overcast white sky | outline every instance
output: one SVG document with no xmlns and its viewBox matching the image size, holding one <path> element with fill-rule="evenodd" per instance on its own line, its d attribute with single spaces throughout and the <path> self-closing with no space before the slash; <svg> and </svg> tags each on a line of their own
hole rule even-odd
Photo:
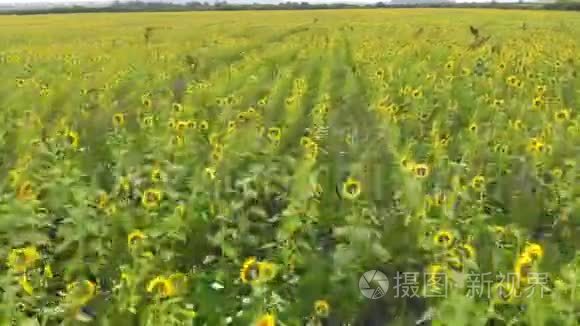
<svg viewBox="0 0 580 326">
<path fill-rule="evenodd" d="M 40 3 L 38 2 L 47 3 L 68 3 L 75 2 L 73 3 L 88 2 L 111 2 L 114 0 L 0 0 L 0 4 L 4 4 L 33 3 Z M 341 0 L 328 0 L 324 1 L 318 0 L 289 0 L 291 1 L 300 2 L 298 1 L 317 2 L 341 2 Z M 347 0 L 346 2 L 353 3 L 357 2 L 364 3 L 373 3 L 381 0 Z M 489 2 L 492 0 L 457 0 L 457 2 Z M 288 0 L 272 0 L 268 1 L 262 0 L 258 0 L 255 2 L 269 2 L 276 3 L 290 1 Z M 516 1 L 514 0 L 500 0 L 497 2 L 510 1 Z M 230 2 L 236 2 L 236 0 L 230 0 Z M 197 0 L 202 2 L 206 0 Z M 389 1 L 387 0 L 383 0 L 381 1 Z M 162 0 L 156 0 L 159 1 L 164 1 Z"/>
</svg>

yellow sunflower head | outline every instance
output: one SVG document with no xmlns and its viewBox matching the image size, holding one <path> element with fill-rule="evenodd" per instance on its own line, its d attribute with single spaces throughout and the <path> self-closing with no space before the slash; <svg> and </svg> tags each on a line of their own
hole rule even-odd
<svg viewBox="0 0 580 326">
<path fill-rule="evenodd" d="M 148 115 L 148 116 L 143 117 L 142 121 L 142 125 L 147 128 L 148 128 L 152 127 L 154 123 L 154 119 L 153 116 Z"/>
<path fill-rule="evenodd" d="M 127 239 L 128 247 L 131 249 L 136 247 L 142 241 L 147 237 L 142 231 L 138 230 L 135 230 L 128 234 Z"/>
<path fill-rule="evenodd" d="M 176 289 L 174 285 L 170 279 L 166 277 L 162 276 L 157 276 L 148 282 L 146 289 L 147 292 L 155 295 L 161 298 L 173 297 L 176 293 Z"/>
<path fill-rule="evenodd" d="M 554 119 L 559 122 L 563 122 L 569 120 L 570 118 L 570 110 L 564 109 L 563 109 L 554 113 Z"/>
<path fill-rule="evenodd" d="M 519 256 L 515 263 L 514 270 L 515 275 L 520 284 L 526 284 L 531 273 L 533 268 L 533 262 L 532 258 L 527 255 L 523 255 Z"/>
<path fill-rule="evenodd" d="M 270 313 L 268 313 L 261 316 L 256 320 L 255 325 L 256 326 L 275 326 L 276 324 L 276 319 L 274 315 Z"/>
<path fill-rule="evenodd" d="M 528 243 L 527 244 L 524 249 L 523 254 L 528 256 L 534 261 L 540 260 L 544 255 L 544 251 L 541 245 L 540 245 L 536 243 L 530 243 L 532 242 Z"/>
<path fill-rule="evenodd" d="M 160 203 L 162 198 L 162 193 L 160 190 L 156 189 L 146 189 L 142 196 L 142 204 L 145 208 L 149 208 L 148 209 L 157 207 Z"/>
<path fill-rule="evenodd" d="M 275 278 L 275 277 L 277 273 L 277 267 L 274 263 L 266 261 L 260 261 L 262 262 L 258 262 L 258 281 L 261 282 L 268 282 Z"/>
<path fill-rule="evenodd" d="M 317 316 L 325 318 L 329 316 L 330 310 L 330 304 L 325 300 L 318 300 L 314 302 L 314 309 L 315 313 Z"/>
<path fill-rule="evenodd" d="M 83 305 L 90 301 L 94 297 L 96 293 L 96 284 L 89 280 L 84 280 L 80 281 L 74 282 L 67 285 L 67 298 L 72 301 L 76 305 Z"/>
<path fill-rule="evenodd" d="M 463 256 L 466 260 L 475 260 L 476 256 L 476 250 L 472 245 L 468 243 L 464 243 L 459 246 L 459 250 L 462 252 Z"/>
<path fill-rule="evenodd" d="M 172 109 L 174 113 L 179 113 L 183 112 L 183 105 L 179 103 L 173 103 L 172 105 Z"/>
<path fill-rule="evenodd" d="M 209 124 L 207 120 L 203 120 L 199 122 L 198 127 L 200 131 L 205 132 L 209 129 Z"/>
<path fill-rule="evenodd" d="M 112 119 L 114 127 L 122 127 L 125 123 L 125 115 L 122 113 L 117 113 L 115 114 L 114 114 Z"/>
<path fill-rule="evenodd" d="M 356 199 L 361 193 L 361 183 L 357 180 L 351 177 L 349 177 L 343 184 L 342 189 L 343 197 L 352 200 Z"/>
<path fill-rule="evenodd" d="M 77 132 L 70 130 L 66 133 L 66 139 L 69 146 L 74 149 L 78 148 L 79 144 L 79 136 Z"/>
<path fill-rule="evenodd" d="M 433 239 L 436 246 L 439 246 L 444 248 L 448 248 L 453 244 L 454 240 L 454 236 L 452 232 L 447 230 L 439 230 L 435 235 Z"/>
<path fill-rule="evenodd" d="M 479 192 L 483 192 L 485 189 L 486 184 L 485 183 L 485 177 L 481 175 L 478 175 L 474 177 L 471 182 L 471 185 L 473 189 Z"/>
<path fill-rule="evenodd" d="M 27 246 L 27 247 L 12 249 L 9 254 L 7 261 L 7 264 L 10 269 L 15 272 L 20 273 L 27 271 L 29 269 L 34 267 L 39 260 L 40 260 L 41 256 L 37 249 L 33 246 Z"/>
<path fill-rule="evenodd" d="M 416 177 L 420 178 L 424 178 L 428 176 L 430 172 L 429 167 L 428 165 L 424 164 L 415 164 L 413 167 L 413 171 Z"/>
<path fill-rule="evenodd" d="M 17 190 L 17 199 L 24 201 L 32 200 L 32 199 L 36 198 L 36 192 L 35 192 L 33 184 L 29 181 L 25 181 L 20 184 L 20 185 Z"/>
<path fill-rule="evenodd" d="M 281 129 L 277 127 L 269 127 L 267 131 L 267 136 L 270 141 L 274 142 L 278 142 L 281 138 Z"/>
</svg>

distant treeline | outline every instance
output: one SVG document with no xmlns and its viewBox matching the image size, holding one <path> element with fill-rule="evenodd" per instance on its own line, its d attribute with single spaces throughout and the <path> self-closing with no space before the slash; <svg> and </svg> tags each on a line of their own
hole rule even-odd
<svg viewBox="0 0 580 326">
<path fill-rule="evenodd" d="M 131 2 L 127 3 L 119 2 L 115 2 L 111 6 L 96 8 L 77 6 L 45 9 L 29 10 L 0 11 L 0 15 L 5 14 L 30 15 L 35 14 L 70 13 L 103 13 L 126 12 L 166 12 L 189 11 L 229 11 L 252 10 L 307 10 L 364 8 L 368 9 L 377 8 L 478 8 L 505 9 L 524 9 L 567 10 L 580 11 L 580 2 L 573 2 L 563 1 L 549 4 L 516 2 L 512 3 L 451 3 L 453 2 L 439 3 L 395 4 L 382 2 L 378 2 L 374 4 L 362 5 L 342 4 L 338 3 L 334 4 L 312 4 L 305 2 L 288 2 L 276 4 L 230 4 L 226 2 L 218 2 L 211 4 L 207 2 L 192 2 L 184 5 L 163 3 L 139 2 Z"/>
</svg>

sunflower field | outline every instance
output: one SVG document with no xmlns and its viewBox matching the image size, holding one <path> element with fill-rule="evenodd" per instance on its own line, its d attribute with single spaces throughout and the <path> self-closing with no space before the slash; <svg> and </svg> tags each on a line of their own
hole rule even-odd
<svg viewBox="0 0 580 326">
<path fill-rule="evenodd" d="M 578 162 L 580 155 L 580 18 L 574 13 L 511 10 L 405 9 L 397 10 L 337 10 L 0 16 L 0 309 L 0 325 L 330 325 L 577 325 L 580 321 L 580 190 Z M 367 271 L 385 274 L 390 286 L 369 298 L 363 295 Z"/>
</svg>

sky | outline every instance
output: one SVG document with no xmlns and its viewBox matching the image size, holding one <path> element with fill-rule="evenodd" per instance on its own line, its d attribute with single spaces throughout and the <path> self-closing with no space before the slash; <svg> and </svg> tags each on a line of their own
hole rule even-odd
<svg viewBox="0 0 580 326">
<path fill-rule="evenodd" d="M 96 3 L 100 2 L 103 3 L 109 3 L 114 1 L 112 0 L 0 0 L 0 4 L 14 4 L 37 3 L 72 3 L 70 2 L 79 3 L 85 2 Z M 349 0 L 346 2 L 353 3 L 373 3 L 382 0 Z M 457 2 L 489 2 L 492 0 L 457 0 Z M 260 0 L 255 1 L 258 2 L 268 2 L 275 3 L 289 1 L 287 0 L 272 0 L 268 1 Z M 292 1 L 299 1 L 316 2 L 320 2 L 320 0 L 289 0 Z M 328 0 L 324 2 L 341 2 L 341 0 L 334 0 L 332 1 Z M 228 2 L 236 2 L 236 0 L 231 0 Z M 497 2 L 502 2 L 506 0 L 500 0 Z M 159 1 L 165 1 L 163 0 L 156 0 Z M 507 0 L 510 1 L 515 1 L 513 0 Z M 171 2 L 170 0 L 166 2 Z"/>
<path fill-rule="evenodd" d="M 49 3 L 57 3 L 78 2 L 113 2 L 110 0 L 0 0 L 0 3 L 4 3 L 4 4 L 8 3 L 12 4 L 25 3 L 36 3 L 40 2 Z"/>
</svg>

